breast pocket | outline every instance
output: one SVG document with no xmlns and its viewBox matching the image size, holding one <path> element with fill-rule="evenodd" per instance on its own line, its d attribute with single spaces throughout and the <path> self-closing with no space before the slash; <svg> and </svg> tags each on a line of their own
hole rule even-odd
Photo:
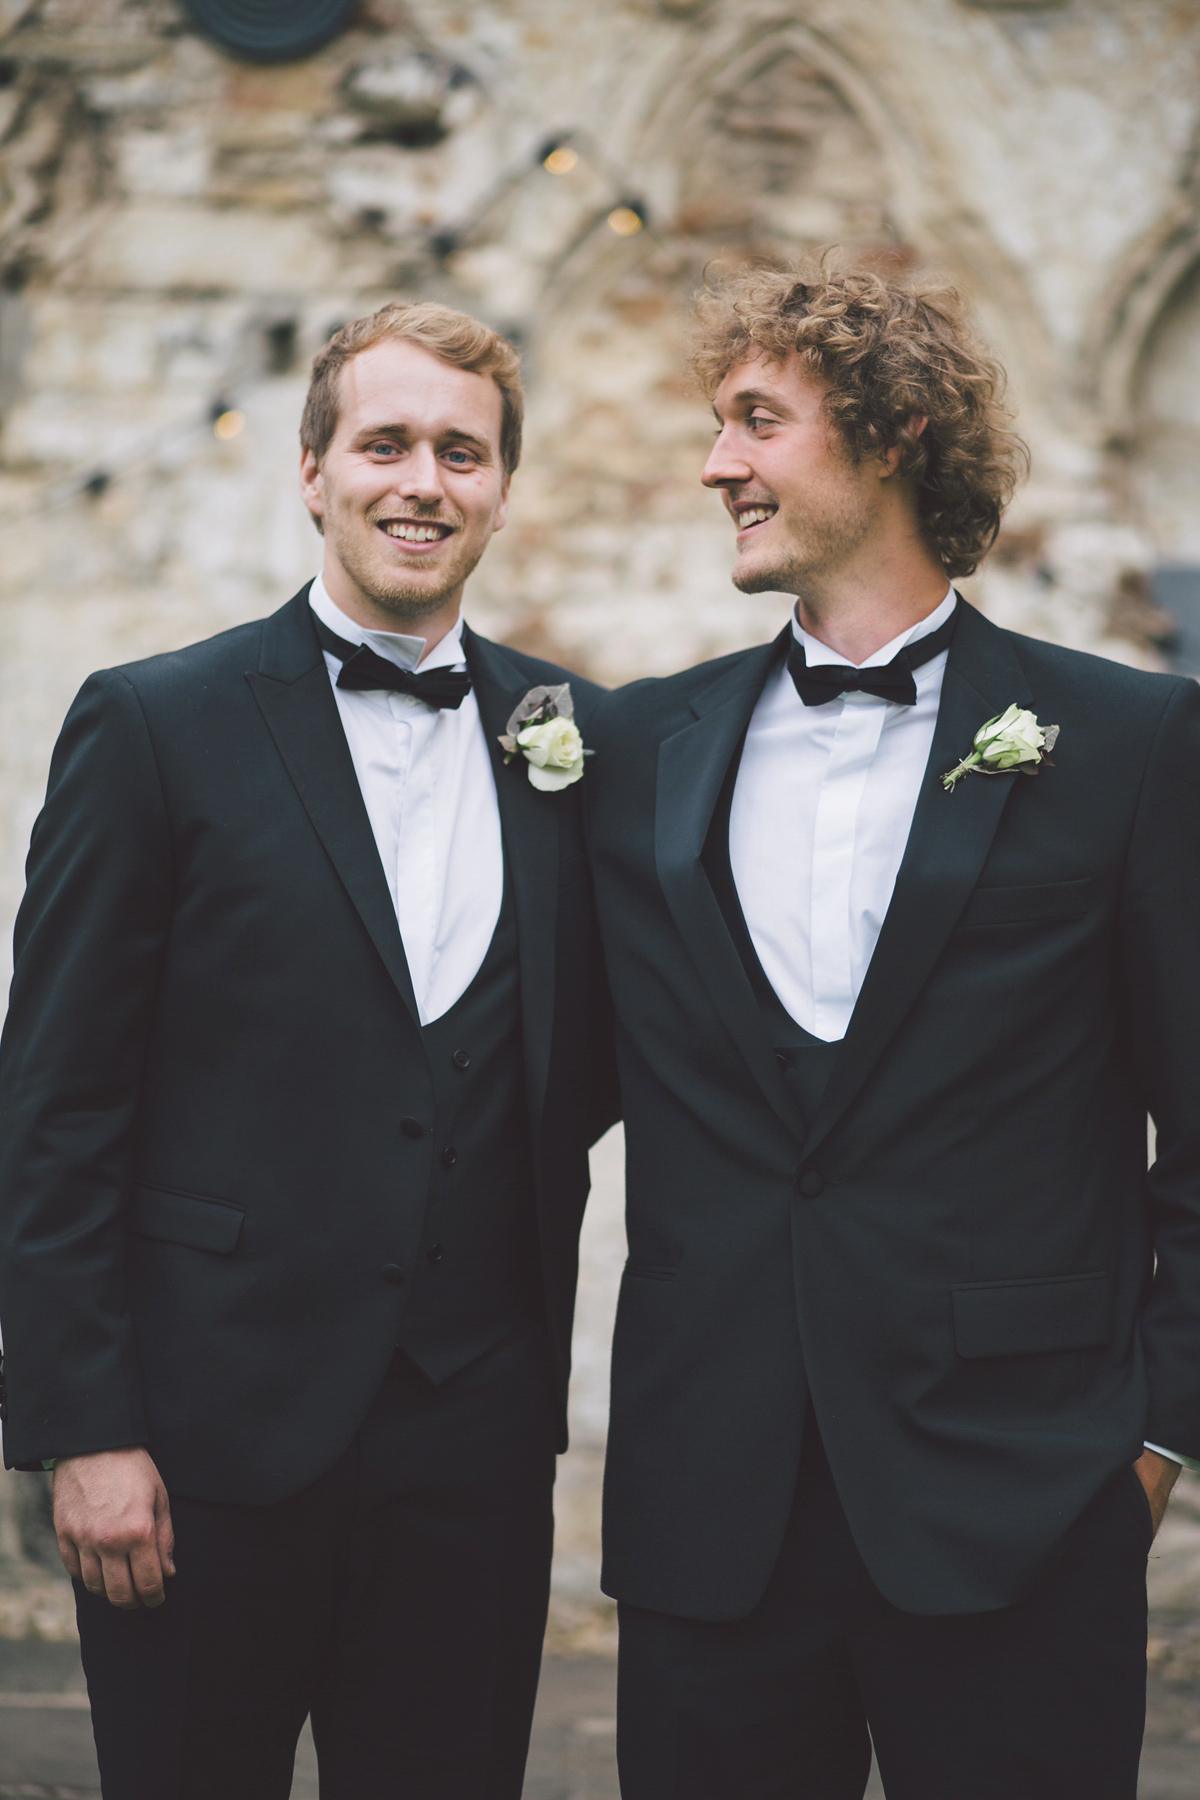
<svg viewBox="0 0 1200 1800">
<path fill-rule="evenodd" d="M 1026 886 L 980 887 L 973 892 L 962 915 L 962 924 L 965 928 L 1018 924 L 1065 921 L 1082 917 L 1095 897 L 1098 878 L 1089 876 L 1065 882 Z"/>
<path fill-rule="evenodd" d="M 223 1255 L 232 1253 L 239 1241 L 244 1218 L 244 1209 L 232 1203 L 161 1189 L 139 1185 L 134 1188 L 125 1228 L 134 1235 Z"/>
<path fill-rule="evenodd" d="M 1110 1344 L 1113 1333 L 1113 1298 L 1108 1271 L 1092 1271 L 1074 1275 L 960 1284 L 951 1287 L 955 1341 L 958 1356 L 967 1359 L 1032 1355 L 1100 1348 Z"/>
</svg>

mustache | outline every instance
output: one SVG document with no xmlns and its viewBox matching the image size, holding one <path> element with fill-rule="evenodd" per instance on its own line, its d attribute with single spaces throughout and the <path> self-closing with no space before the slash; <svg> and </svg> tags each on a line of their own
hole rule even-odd
<svg viewBox="0 0 1200 1800">
<path fill-rule="evenodd" d="M 458 530 L 465 523 L 462 515 L 437 503 L 426 505 L 414 503 L 401 511 L 389 506 L 374 506 L 367 512 L 367 522 L 373 525 L 388 522 L 405 522 L 417 524 L 441 524 Z"/>
</svg>

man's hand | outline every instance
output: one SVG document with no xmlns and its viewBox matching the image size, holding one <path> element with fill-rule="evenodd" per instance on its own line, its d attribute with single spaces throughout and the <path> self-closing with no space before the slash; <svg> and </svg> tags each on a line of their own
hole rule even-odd
<svg viewBox="0 0 1200 1800">
<path fill-rule="evenodd" d="M 132 1447 L 61 1459 L 54 1468 L 53 1517 L 60 1553 L 69 1575 L 82 1581 L 88 1591 L 123 1609 L 156 1608 L 165 1601 L 164 1578 L 175 1574 L 172 1527 L 167 1493 L 151 1457 L 143 1447 Z"/>
<path fill-rule="evenodd" d="M 1132 1466 L 1146 1493 L 1152 1516 L 1155 1534 L 1161 1525 L 1172 1489 L 1181 1472 L 1181 1465 L 1147 1448 Z"/>
</svg>

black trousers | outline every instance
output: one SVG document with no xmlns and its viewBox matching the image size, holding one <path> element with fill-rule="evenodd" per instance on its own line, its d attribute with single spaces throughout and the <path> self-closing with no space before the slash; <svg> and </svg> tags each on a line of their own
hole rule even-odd
<svg viewBox="0 0 1200 1800">
<path fill-rule="evenodd" d="M 77 1586 L 77 1610 L 105 1800 L 287 1800 L 296 1745 L 305 1717 L 311 1714 L 323 1800 L 520 1800 L 549 1593 L 556 1427 L 543 1335 L 530 1325 L 436 1388 L 398 1351 L 370 1413 L 346 1455 L 313 1486 L 276 1506 L 254 1507 L 172 1498 L 177 1570 L 162 1609 L 126 1614 Z"/>
<path fill-rule="evenodd" d="M 795 1504 L 777 1567 L 763 1599 L 748 1617 L 731 1623 L 698 1622 L 623 1605 L 620 1609 L 618 1749 L 623 1800 L 861 1800 L 868 1780 L 872 1737 L 888 1800 L 1135 1800 L 1145 1709 L 1146 1645 L 1145 1563 L 1152 1535 L 1149 1505 L 1132 1469 L 1119 1472 L 1076 1522 L 1034 1591 L 1009 1608 L 982 1614 L 929 1617 L 900 1612 L 878 1593 L 857 1553 L 810 1413 Z"/>
</svg>

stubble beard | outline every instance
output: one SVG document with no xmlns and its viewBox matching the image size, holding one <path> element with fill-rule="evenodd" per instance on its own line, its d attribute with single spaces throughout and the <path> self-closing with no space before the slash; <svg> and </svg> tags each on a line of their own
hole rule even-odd
<svg viewBox="0 0 1200 1800">
<path fill-rule="evenodd" d="M 416 510 L 406 516 L 416 522 L 447 523 L 456 527 L 448 556 L 437 571 L 434 584 L 419 581 L 404 568 L 389 568 L 379 553 L 373 556 L 370 536 L 364 539 L 358 519 L 348 522 L 339 517 L 325 520 L 326 535 L 341 566 L 371 603 L 394 618 L 398 625 L 416 624 L 438 613 L 451 595 L 463 585 L 481 558 L 482 547 L 474 554 L 462 532 L 463 521 L 432 508 L 423 516 Z M 377 525 L 369 515 L 365 521 L 367 533 L 376 534 Z"/>
<path fill-rule="evenodd" d="M 859 549 L 869 533 L 870 524 L 865 508 L 844 503 L 841 507 L 789 516 L 782 507 L 776 517 L 784 529 L 785 543 L 762 561 L 753 560 L 754 551 L 739 557 L 731 576 L 735 587 L 743 593 L 777 592 L 803 595 L 845 563 Z"/>
</svg>

